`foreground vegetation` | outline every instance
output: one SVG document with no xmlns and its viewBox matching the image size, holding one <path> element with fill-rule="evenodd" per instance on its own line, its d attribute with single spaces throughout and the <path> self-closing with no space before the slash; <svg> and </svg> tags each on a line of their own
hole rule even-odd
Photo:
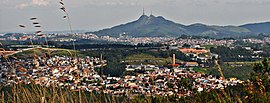
<svg viewBox="0 0 270 103">
<path fill-rule="evenodd" d="M 201 92 L 189 97 L 185 97 L 179 98 L 173 95 L 171 96 L 155 96 L 133 95 L 127 95 L 129 94 L 117 96 L 101 93 L 92 93 L 80 91 L 73 91 L 65 89 L 53 87 L 49 87 L 49 88 L 41 86 L 33 85 L 21 85 L 19 84 L 8 87 L 1 88 L 1 102 L 24 103 L 63 103 L 67 102 L 76 103 L 105 103 L 109 102 L 116 103 L 122 102 L 124 103 L 128 102 L 133 103 L 149 103 L 153 102 L 156 103 L 175 102 L 179 102 L 194 103 L 201 102 L 199 103 L 206 102 L 214 103 L 221 102 L 227 103 L 240 102 L 238 103 L 245 102 L 251 102 L 266 103 L 270 102 L 270 92 L 262 89 L 263 85 L 257 85 L 257 86 L 247 83 L 247 85 L 241 85 L 233 87 L 229 87 L 224 90 L 214 90 Z"/>
</svg>

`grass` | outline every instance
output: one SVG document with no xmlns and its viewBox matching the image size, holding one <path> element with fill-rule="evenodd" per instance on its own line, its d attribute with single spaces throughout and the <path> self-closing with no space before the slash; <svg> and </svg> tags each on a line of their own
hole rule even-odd
<svg viewBox="0 0 270 103">
<path fill-rule="evenodd" d="M 201 46 L 206 48 L 205 49 L 209 50 L 211 47 L 217 47 L 219 45 L 203 45 Z"/>
<path fill-rule="evenodd" d="M 193 70 L 197 72 L 202 73 L 209 74 L 207 73 L 208 69 L 209 68 L 196 67 L 194 67 Z"/>
<path fill-rule="evenodd" d="M 252 65 L 252 64 L 261 62 L 262 61 L 259 61 L 255 62 L 224 62 L 224 64 L 248 64 Z"/>
<path fill-rule="evenodd" d="M 165 65 L 170 64 L 172 63 L 172 59 L 171 57 L 167 58 L 158 58 L 148 54 L 136 54 L 129 56 L 124 59 L 125 61 L 129 61 L 128 64 L 146 64 L 161 65 Z M 176 62 L 181 62 L 181 61 L 177 59 Z"/>
<path fill-rule="evenodd" d="M 250 75 L 250 74 L 254 72 L 253 69 L 253 64 L 255 63 L 249 62 L 229 62 L 231 63 L 226 62 L 226 63 L 221 64 L 222 72 L 223 72 L 225 77 L 228 78 L 237 78 L 241 80 L 245 80 L 249 79 Z M 194 71 L 216 76 L 220 76 L 220 72 L 219 74 L 217 67 L 215 66 L 207 68 L 198 67 L 196 67 L 195 66 Z"/>
<path fill-rule="evenodd" d="M 78 91 L 73 91 L 63 88 L 49 87 L 45 87 L 37 85 L 33 85 L 33 84 L 28 85 L 14 84 L 13 86 L 5 87 L 1 88 L 1 97 L 0 101 L 4 102 L 19 103 L 64 103 L 68 102 L 75 103 L 95 103 L 114 102 L 122 102 L 121 98 L 115 97 L 111 95 L 100 94 L 87 92 L 83 91 L 84 90 Z"/>
<path fill-rule="evenodd" d="M 198 92 L 194 95 L 189 97 L 183 97 L 179 98 L 174 95 L 170 96 L 165 96 L 157 95 L 153 96 L 137 95 L 128 95 L 130 94 L 122 95 L 113 95 L 101 93 L 89 92 L 84 92 L 83 90 L 77 91 L 72 91 L 64 88 L 50 87 L 45 87 L 37 85 L 32 84 L 28 85 L 16 84 L 6 87 L 0 87 L 0 101 L 3 103 L 67 103 L 65 102 L 74 103 L 128 103 L 126 102 L 133 103 L 168 103 L 172 102 L 181 103 L 200 103 L 204 102 L 211 103 L 233 103 L 237 102 L 242 103 L 252 102 L 269 103 L 270 101 L 270 92 L 260 91 L 256 91 L 256 87 L 253 86 L 248 83 L 245 85 L 241 85 L 233 87 L 229 87 L 224 90 L 211 90 L 202 92 Z"/>
<path fill-rule="evenodd" d="M 61 56 L 65 55 L 63 56 L 69 56 L 74 57 L 74 54 L 77 53 L 76 55 L 79 57 L 83 57 L 84 55 L 78 51 L 70 50 L 66 49 L 62 49 L 50 48 L 49 49 L 45 48 L 46 49 L 42 48 L 36 48 L 34 49 L 26 50 L 12 55 L 13 57 L 22 58 L 27 58 L 40 57 L 44 57 L 45 54 L 49 54 L 50 56 L 54 56 L 56 55 Z"/>
</svg>

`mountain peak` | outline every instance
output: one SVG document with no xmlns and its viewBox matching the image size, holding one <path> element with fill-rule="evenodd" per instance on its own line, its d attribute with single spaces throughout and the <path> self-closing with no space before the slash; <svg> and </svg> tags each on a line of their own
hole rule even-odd
<svg viewBox="0 0 270 103">
<path fill-rule="evenodd" d="M 139 22 L 140 22 L 144 24 L 161 23 L 165 23 L 169 21 L 164 18 L 165 17 L 159 16 L 155 16 L 151 14 L 150 16 L 144 15 L 143 15 L 136 21 Z"/>
<path fill-rule="evenodd" d="M 150 18 L 146 15 L 141 15 L 139 19 L 140 20 L 144 20 Z"/>
<path fill-rule="evenodd" d="M 117 37 L 124 32 L 128 35 L 134 37 L 177 37 L 184 34 L 189 35 L 197 35 L 210 36 L 214 36 L 218 38 L 227 37 L 233 37 L 249 35 L 254 35 L 255 33 L 254 32 L 250 32 L 250 30 L 252 31 L 253 26 L 249 28 L 247 26 L 241 27 L 243 26 L 237 27 L 239 26 L 221 26 L 207 25 L 199 23 L 188 25 L 184 25 L 168 20 L 161 16 L 148 15 L 142 14 L 139 19 L 125 24 L 123 24 L 109 28 L 94 32 L 91 33 L 96 34 L 99 36 L 104 36 L 108 35 L 110 36 Z M 268 30 L 270 26 L 266 25 L 262 25 Z M 260 30 L 260 32 L 264 32 L 263 30 Z M 268 33 L 268 31 L 264 31 L 267 33 Z"/>
<path fill-rule="evenodd" d="M 155 16 L 151 14 L 149 17 L 151 18 L 155 18 Z"/>
</svg>

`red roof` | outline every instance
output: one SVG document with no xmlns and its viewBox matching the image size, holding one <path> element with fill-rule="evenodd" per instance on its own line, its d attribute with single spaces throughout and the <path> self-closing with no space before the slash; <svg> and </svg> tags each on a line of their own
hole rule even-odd
<svg viewBox="0 0 270 103">
<path fill-rule="evenodd" d="M 180 48 L 182 49 L 178 49 L 183 53 L 208 53 L 209 51 L 210 50 L 201 49 L 187 48 Z"/>
<path fill-rule="evenodd" d="M 0 56 L 3 56 L 15 53 L 17 51 L 0 51 Z"/>
<path fill-rule="evenodd" d="M 169 66 L 171 66 L 176 67 L 180 65 L 178 64 L 169 64 Z"/>
</svg>

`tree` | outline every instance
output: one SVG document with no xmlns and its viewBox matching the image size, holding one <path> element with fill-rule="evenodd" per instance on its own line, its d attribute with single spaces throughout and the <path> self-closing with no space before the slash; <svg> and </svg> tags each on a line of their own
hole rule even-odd
<svg viewBox="0 0 270 103">
<path fill-rule="evenodd" d="M 269 59 L 265 59 L 260 63 L 256 63 L 254 67 L 254 71 L 258 74 L 262 76 L 269 76 L 270 67 L 269 63 L 270 65 L 270 63 Z"/>
<path fill-rule="evenodd" d="M 185 43 L 182 47 L 189 48 L 192 46 L 190 45 Z"/>
<path fill-rule="evenodd" d="M 260 89 L 258 90 L 262 93 L 269 92 L 270 90 L 270 65 L 269 66 L 270 62 L 269 59 L 264 59 L 261 63 L 257 63 L 255 64 L 253 69 L 255 72 L 256 73 L 252 73 L 251 76 L 251 80 L 253 83 L 255 87 L 258 87 L 255 89 Z"/>
</svg>

